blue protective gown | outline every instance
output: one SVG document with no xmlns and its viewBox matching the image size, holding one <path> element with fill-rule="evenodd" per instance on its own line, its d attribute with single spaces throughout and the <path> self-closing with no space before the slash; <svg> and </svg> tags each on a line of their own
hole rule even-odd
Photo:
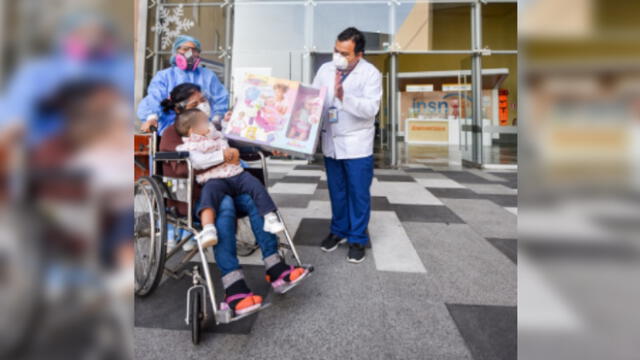
<svg viewBox="0 0 640 360">
<path fill-rule="evenodd" d="M 185 83 L 192 83 L 200 86 L 203 93 L 209 100 L 212 112 L 212 117 L 218 116 L 223 117 L 228 108 L 229 96 L 227 91 L 223 85 L 218 79 L 214 72 L 204 67 L 199 67 L 193 71 L 184 71 L 175 66 L 160 71 L 154 76 L 148 87 L 146 97 L 139 103 L 137 111 L 138 118 L 144 123 L 148 116 L 154 114 L 158 116 L 158 128 L 159 134 L 163 133 L 165 129 L 173 123 L 175 119 L 175 113 L 172 111 L 166 113 L 162 111 L 160 104 L 164 99 L 168 98 L 172 89 L 178 85 Z"/>
</svg>

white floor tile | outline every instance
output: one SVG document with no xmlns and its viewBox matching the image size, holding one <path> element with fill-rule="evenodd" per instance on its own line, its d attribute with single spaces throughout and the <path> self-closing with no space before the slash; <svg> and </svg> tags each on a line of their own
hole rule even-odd
<svg viewBox="0 0 640 360">
<path fill-rule="evenodd" d="M 302 194 L 311 195 L 316 191 L 317 184 L 295 183 L 277 183 L 269 188 L 269 192 L 273 194 Z"/>
<path fill-rule="evenodd" d="M 290 176 L 303 176 L 316 177 L 320 177 L 326 173 L 322 170 L 310 170 L 294 169 L 290 171 L 289 171 L 287 175 Z"/>
<path fill-rule="evenodd" d="M 406 232 L 395 212 L 381 211 L 373 211 L 369 225 L 369 231 L 371 238 L 373 256 L 377 270 L 386 271 L 420 273 L 426 273 L 426 270 L 422 262 Z"/>
<path fill-rule="evenodd" d="M 481 184 L 469 183 L 464 186 L 479 194 L 487 194 L 508 195 L 518 195 L 518 189 L 513 189 L 501 184 Z"/>
<path fill-rule="evenodd" d="M 329 201 L 312 200 L 309 203 L 308 207 L 304 209 L 296 208 L 281 208 L 279 209 L 284 219 L 285 224 L 292 237 L 294 237 L 300 223 L 303 218 L 312 218 L 331 219 L 332 214 L 331 209 L 331 205 Z"/>
<path fill-rule="evenodd" d="M 395 204 L 422 205 L 442 205 L 441 201 L 427 190 L 424 186 L 419 183 L 413 182 L 380 182 L 374 178 L 371 189 L 371 196 L 386 196 L 390 203 Z"/>
</svg>

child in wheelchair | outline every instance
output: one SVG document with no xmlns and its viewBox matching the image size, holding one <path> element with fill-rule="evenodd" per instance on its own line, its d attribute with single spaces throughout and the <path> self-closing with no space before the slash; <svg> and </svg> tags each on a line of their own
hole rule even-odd
<svg viewBox="0 0 640 360">
<path fill-rule="evenodd" d="M 204 230 L 196 237 L 203 248 L 216 245 L 218 241 L 218 235 L 215 227 L 217 211 L 220 211 L 221 203 L 227 194 L 234 198 L 249 194 L 259 214 L 264 220 L 263 231 L 273 234 L 283 231 L 284 227 L 275 213 L 277 208 L 263 184 L 240 166 L 239 151 L 229 146 L 223 135 L 210 124 L 206 114 L 199 110 L 193 109 L 178 114 L 175 123 L 176 132 L 182 137 L 183 143 L 176 147 L 176 151 L 188 151 L 194 169 L 207 169 L 196 175 L 196 181 L 203 185 L 197 212 Z M 241 269 L 236 269 L 225 274 L 222 279 L 226 295 L 225 303 L 238 315 L 246 314 L 255 310 L 262 305 L 262 297 L 253 294 L 246 285 Z M 288 266 L 275 251 L 266 254 L 263 249 L 267 278 L 276 292 L 283 292 L 294 286 L 310 272 L 307 268 Z M 222 248 L 216 246 L 216 259 L 222 250 L 228 250 L 226 244 Z M 277 248 L 277 238 L 271 234 L 270 241 Z M 210 153 L 219 154 L 212 157 Z"/>
<path fill-rule="evenodd" d="M 229 147 L 228 143 L 221 133 L 209 122 L 206 114 L 198 109 L 192 109 L 181 113 L 176 117 L 175 127 L 178 134 L 183 137 L 183 143 L 176 148 L 177 151 L 188 151 L 190 159 L 195 169 L 208 169 L 196 176 L 196 181 L 203 186 L 200 205 L 197 212 L 201 220 L 203 230 L 198 238 L 204 248 L 217 244 L 217 233 L 215 227 L 215 209 L 219 208 L 220 202 L 225 195 L 237 196 L 242 193 L 250 194 L 264 219 L 264 231 L 275 234 L 284 230 L 284 226 L 275 214 L 276 206 L 262 183 L 252 175 L 244 170 L 240 164 L 239 153 L 237 149 Z M 219 163 L 209 161 L 202 161 L 204 155 L 211 153 L 218 154 L 215 158 Z"/>
</svg>

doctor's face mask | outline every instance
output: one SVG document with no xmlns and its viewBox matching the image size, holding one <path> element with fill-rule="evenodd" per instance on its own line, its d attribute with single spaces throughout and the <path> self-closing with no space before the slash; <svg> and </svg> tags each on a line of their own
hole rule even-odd
<svg viewBox="0 0 640 360">
<path fill-rule="evenodd" d="M 333 56 L 333 62 L 338 70 L 345 70 L 352 69 L 362 57 L 362 53 L 358 54 L 355 53 L 355 44 L 352 40 L 342 41 L 337 40 L 335 44 Z"/>
</svg>

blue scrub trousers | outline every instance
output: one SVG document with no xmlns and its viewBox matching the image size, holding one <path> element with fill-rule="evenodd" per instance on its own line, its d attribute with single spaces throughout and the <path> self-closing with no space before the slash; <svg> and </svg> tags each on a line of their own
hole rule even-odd
<svg viewBox="0 0 640 360">
<path fill-rule="evenodd" d="M 367 233 L 367 229 L 370 217 L 371 203 L 370 187 L 373 179 L 373 155 L 363 158 L 338 160 L 328 157 L 324 158 L 332 210 L 331 233 L 343 238 L 347 238 L 349 243 L 366 245 L 369 240 Z"/>
</svg>

